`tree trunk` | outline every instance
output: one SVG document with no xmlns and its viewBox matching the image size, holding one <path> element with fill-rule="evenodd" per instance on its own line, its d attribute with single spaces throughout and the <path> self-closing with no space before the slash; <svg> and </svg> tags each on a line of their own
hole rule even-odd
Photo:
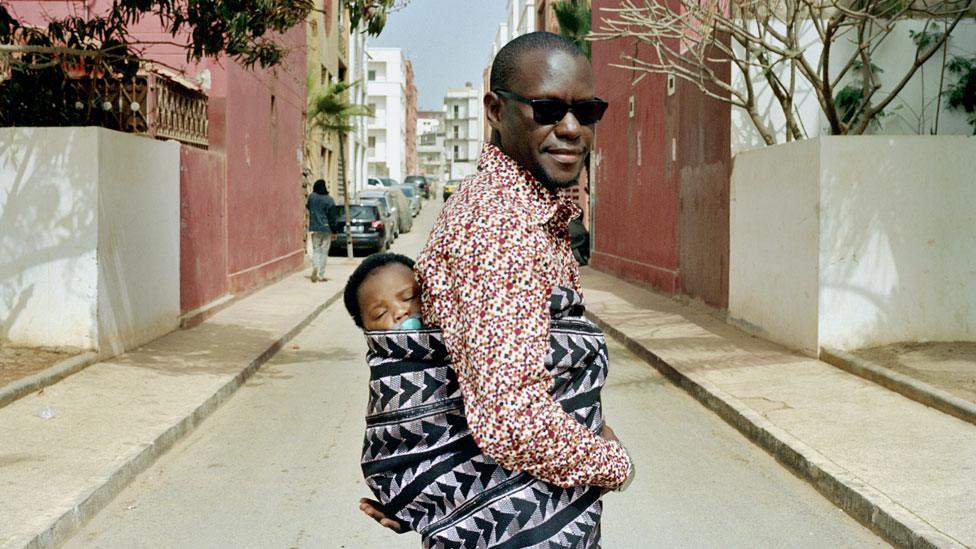
<svg viewBox="0 0 976 549">
<path fill-rule="evenodd" d="M 350 258 L 354 257 L 352 237 L 348 187 L 346 179 L 346 175 L 344 151 L 345 137 L 344 133 L 338 134 L 339 148 L 339 172 L 340 184 L 342 185 L 344 206 L 346 239 L 347 247 L 347 257 Z"/>
</svg>

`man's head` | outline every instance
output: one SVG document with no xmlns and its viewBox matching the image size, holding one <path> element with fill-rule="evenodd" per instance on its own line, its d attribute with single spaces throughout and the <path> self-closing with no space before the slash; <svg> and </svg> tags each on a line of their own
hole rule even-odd
<svg viewBox="0 0 976 549">
<path fill-rule="evenodd" d="M 601 117 L 606 104 L 594 99 L 594 83 L 589 61 L 576 46 L 561 36 L 545 32 L 536 32 L 517 37 L 504 46 L 495 57 L 490 74 L 490 92 L 484 96 L 485 113 L 492 127 L 492 143 L 533 174 L 543 185 L 552 190 L 575 185 L 592 143 L 595 119 Z M 555 103 L 531 105 L 525 101 L 551 98 Z M 568 112 L 564 110 L 566 105 L 574 105 Z"/>
<path fill-rule="evenodd" d="M 317 179 L 313 184 L 313 191 L 317 194 L 328 194 L 328 191 L 326 183 L 324 179 Z"/>
<path fill-rule="evenodd" d="M 369 255 L 355 270 L 348 280 L 344 292 L 344 305 L 357 326 L 366 330 L 392 330 L 397 323 L 412 315 L 421 313 L 420 289 L 413 272 L 414 260 L 399 254 L 384 253 Z"/>
</svg>

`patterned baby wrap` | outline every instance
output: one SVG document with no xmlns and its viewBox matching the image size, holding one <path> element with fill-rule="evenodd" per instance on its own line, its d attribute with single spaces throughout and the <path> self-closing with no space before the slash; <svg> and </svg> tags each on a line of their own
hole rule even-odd
<svg viewBox="0 0 976 549">
<path fill-rule="evenodd" d="M 600 546 L 601 489 L 593 487 L 561 488 L 524 474 L 505 470 L 479 450 L 466 423 L 460 389 L 439 329 L 423 329 L 415 331 L 367 332 L 370 395 L 361 463 L 366 482 L 387 511 L 422 536 L 423 547 L 434 548 L 590 548 Z M 583 316 L 582 295 L 568 288 L 556 287 L 550 298 L 550 350 L 545 363 L 553 379 L 552 395 L 566 412 L 597 434 L 603 427 L 600 394 L 607 372 L 607 352 L 603 333 Z"/>
</svg>

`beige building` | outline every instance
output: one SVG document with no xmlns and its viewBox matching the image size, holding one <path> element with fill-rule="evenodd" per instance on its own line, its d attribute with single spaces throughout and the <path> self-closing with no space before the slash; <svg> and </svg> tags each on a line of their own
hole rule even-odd
<svg viewBox="0 0 976 549">
<path fill-rule="evenodd" d="M 405 85 L 405 93 L 406 99 L 405 106 L 406 110 L 405 115 L 405 158 L 405 171 L 404 176 L 418 173 L 417 138 L 417 120 L 418 116 L 417 107 L 417 89 L 414 83 L 412 63 L 409 59 L 405 59 L 405 73 L 406 78 Z"/>
<path fill-rule="evenodd" d="M 417 141 L 418 169 L 421 174 L 434 177 L 439 180 L 446 180 L 446 174 L 444 134 L 444 111 L 419 111 L 417 125 Z"/>
<path fill-rule="evenodd" d="M 342 4 L 333 0 L 313 0 L 314 7 L 307 19 L 307 76 L 306 83 L 308 100 L 312 101 L 327 85 L 347 79 L 349 34 L 348 19 Z M 326 180 L 332 193 L 341 196 L 339 164 L 339 141 L 337 136 L 312 129 L 306 121 L 306 131 L 303 155 L 303 169 L 306 185 L 310 186 L 315 179 L 322 178 Z"/>
</svg>

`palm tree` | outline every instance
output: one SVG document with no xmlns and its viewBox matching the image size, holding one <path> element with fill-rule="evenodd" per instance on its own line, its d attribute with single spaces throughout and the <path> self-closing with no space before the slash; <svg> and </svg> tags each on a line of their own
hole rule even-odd
<svg viewBox="0 0 976 549">
<path fill-rule="evenodd" d="M 591 43 L 586 38 L 591 29 L 591 8 L 582 0 L 564 0 L 553 4 L 553 10 L 559 25 L 560 34 L 577 45 L 587 58 L 591 58 Z"/>
<path fill-rule="evenodd" d="M 317 128 L 327 134 L 335 135 L 339 143 L 339 174 L 343 195 L 346 233 L 347 253 L 348 257 L 353 257 L 353 247 L 351 233 L 348 187 L 346 179 L 345 160 L 345 136 L 355 128 L 352 122 L 353 118 L 361 116 L 368 116 L 372 114 L 369 108 L 364 105 L 348 103 L 346 96 L 347 91 L 360 83 L 357 82 L 343 82 L 339 81 L 327 86 L 311 99 L 308 111 L 308 121 L 310 128 Z"/>
</svg>

